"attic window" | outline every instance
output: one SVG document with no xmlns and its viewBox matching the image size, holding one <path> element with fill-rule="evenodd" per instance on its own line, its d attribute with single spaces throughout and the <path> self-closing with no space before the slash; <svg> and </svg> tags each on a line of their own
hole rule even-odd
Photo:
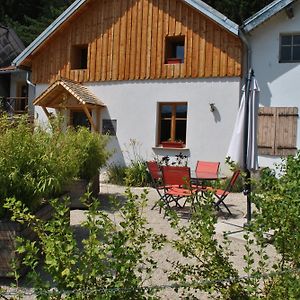
<svg viewBox="0 0 300 300">
<path fill-rule="evenodd" d="M 71 69 L 87 69 L 88 51 L 88 45 L 73 45 L 71 49 Z"/>
<path fill-rule="evenodd" d="M 185 40 L 185 36 L 173 36 L 171 37 L 166 37 L 165 44 L 165 63 L 168 64 L 172 64 L 183 63 L 184 61 L 184 50 Z"/>
</svg>

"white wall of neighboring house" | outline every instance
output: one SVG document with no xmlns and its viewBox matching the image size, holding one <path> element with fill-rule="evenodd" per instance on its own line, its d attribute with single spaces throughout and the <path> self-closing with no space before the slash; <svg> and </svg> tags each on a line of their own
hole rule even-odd
<svg viewBox="0 0 300 300">
<path fill-rule="evenodd" d="M 300 63 L 279 63 L 279 50 L 280 34 L 291 33 L 300 33 L 300 1 L 294 2 L 294 17 L 291 19 L 288 18 L 284 10 L 273 17 L 250 32 L 249 40 L 251 47 L 251 52 L 252 64 L 255 74 L 257 80 L 261 90 L 260 97 L 260 103 L 262 106 L 285 107 L 299 107 L 300 99 L 299 85 L 300 83 Z M 271 166 L 281 160 L 277 157 L 259 156 L 259 163 L 260 167 Z M 298 118 L 297 141 L 297 148 L 300 148 L 300 123 Z"/>
<path fill-rule="evenodd" d="M 106 105 L 101 114 L 101 119 L 110 119 L 117 120 L 117 135 L 111 139 L 110 148 L 116 150 L 112 158 L 114 162 L 124 163 L 128 162 L 128 156 L 125 149 L 131 150 L 128 146 L 131 138 L 140 143 L 140 152 L 144 159 L 151 159 L 155 156 L 174 155 L 182 152 L 189 156 L 189 166 L 194 167 L 197 160 L 205 160 L 220 161 L 223 173 L 228 171 L 224 163 L 234 124 L 239 103 L 240 89 L 240 78 L 209 78 L 207 79 L 166 80 L 128 81 L 120 82 L 92 83 L 88 84 L 89 89 Z M 155 147 L 158 127 L 158 102 L 188 102 L 187 134 L 186 149 L 172 150 Z M 35 107 L 35 116 L 42 122 L 46 122 L 46 116 L 40 107 Z M 36 97 L 47 88 L 47 85 L 36 85 Z M 211 113 L 209 103 L 215 103 L 216 110 Z"/>
<path fill-rule="evenodd" d="M 11 75 L 10 93 L 10 97 L 17 97 L 18 89 L 19 88 L 18 85 L 26 83 L 26 72 L 24 71 L 19 70 L 16 72 L 12 72 Z"/>
</svg>

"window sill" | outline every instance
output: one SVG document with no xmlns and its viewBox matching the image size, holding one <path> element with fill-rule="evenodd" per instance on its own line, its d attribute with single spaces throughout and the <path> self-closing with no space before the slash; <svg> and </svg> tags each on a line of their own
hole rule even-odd
<svg viewBox="0 0 300 300">
<path fill-rule="evenodd" d="M 152 149 L 155 150 L 164 150 L 166 151 L 171 150 L 175 150 L 180 152 L 181 151 L 187 151 L 190 149 L 186 147 L 181 148 L 171 147 L 154 146 L 153 145 Z"/>
</svg>

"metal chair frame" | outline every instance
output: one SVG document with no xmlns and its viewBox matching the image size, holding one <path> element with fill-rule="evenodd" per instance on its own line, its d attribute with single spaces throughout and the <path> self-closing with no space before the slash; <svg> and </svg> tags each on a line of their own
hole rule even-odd
<svg viewBox="0 0 300 300">
<path fill-rule="evenodd" d="M 220 210 L 220 206 L 221 204 L 224 205 L 224 206 L 230 215 L 232 215 L 231 211 L 225 203 L 224 201 L 226 198 L 230 193 L 231 192 L 234 185 L 240 174 L 240 170 L 235 170 L 228 184 L 224 190 L 220 189 L 215 190 L 211 189 L 209 189 L 213 191 L 214 195 L 217 199 L 217 200 L 214 204 L 215 207 Z"/>
</svg>

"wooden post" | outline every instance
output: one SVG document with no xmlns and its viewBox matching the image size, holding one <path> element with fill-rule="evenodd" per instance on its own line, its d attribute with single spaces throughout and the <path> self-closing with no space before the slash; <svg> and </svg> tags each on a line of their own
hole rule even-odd
<svg viewBox="0 0 300 300">
<path fill-rule="evenodd" d="M 42 108 L 48 118 L 49 120 L 51 116 L 51 115 L 47 109 L 46 107 L 42 106 Z"/>
<path fill-rule="evenodd" d="M 90 123 L 93 129 L 93 130 L 97 132 L 97 128 L 89 111 L 85 104 L 81 105 L 83 106 L 83 109 L 86 115 L 87 116 Z"/>
</svg>

